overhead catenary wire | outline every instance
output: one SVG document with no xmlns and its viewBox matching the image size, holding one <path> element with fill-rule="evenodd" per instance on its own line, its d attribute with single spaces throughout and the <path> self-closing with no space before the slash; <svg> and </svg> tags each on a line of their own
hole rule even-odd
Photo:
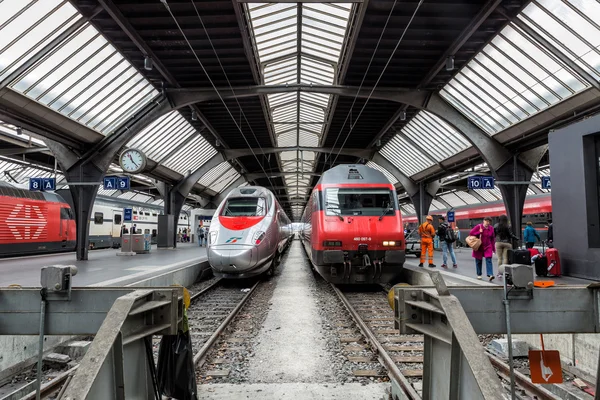
<svg viewBox="0 0 600 400">
<path fill-rule="evenodd" d="M 230 116 L 250 150 L 268 181 L 271 187 L 271 188 L 275 188 L 270 178 L 250 144 L 246 136 L 243 132 L 240 125 L 238 123 L 217 88 L 197 54 L 172 11 L 167 0 L 160 0 L 168 11 L 187 44 L 200 66 L 220 100 L 226 109 L 227 112 Z M 219 63 L 223 69 L 221 62 L 219 59 Z M 208 38 L 208 32 L 205 30 Z M 232 86 L 227 78 L 228 83 Z"/>
<path fill-rule="evenodd" d="M 409 21 L 404 29 L 402 34 L 399 39 L 378 78 L 372 88 L 359 113 L 349 131 L 337 154 L 332 163 L 334 164 L 348 140 L 353 129 L 356 125 L 368 103 L 372 95 L 384 74 L 389 64 L 393 58 L 406 33 L 411 25 L 424 0 L 420 0 Z M 359 93 L 357 92 L 355 99 L 355 102 Z M 363 80 L 364 83 L 364 77 Z M 333 152 L 333 146 L 332 149 Z"/>
</svg>

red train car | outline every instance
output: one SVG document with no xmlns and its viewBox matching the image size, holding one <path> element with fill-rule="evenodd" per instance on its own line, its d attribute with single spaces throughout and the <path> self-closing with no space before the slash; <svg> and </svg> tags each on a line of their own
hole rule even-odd
<svg viewBox="0 0 600 400">
<path fill-rule="evenodd" d="M 503 201 L 497 201 L 484 204 L 480 204 L 458 207 L 454 209 L 455 213 L 456 226 L 460 229 L 462 238 L 466 237 L 472 227 L 481 222 L 483 218 L 487 216 L 492 218 L 493 223 L 497 222 L 497 218 L 503 214 L 507 214 Z M 524 229 L 526 222 L 531 221 L 543 240 L 546 238 L 547 228 L 547 222 L 552 219 L 552 203 L 550 194 L 541 194 L 527 197 L 524 206 L 522 224 L 521 229 Z M 417 218 L 415 214 L 404 216 L 403 219 L 404 223 L 408 224 L 408 228 L 411 230 L 417 227 Z M 434 215 L 446 215 L 448 210 L 437 210 L 430 213 Z M 437 220 L 433 222 L 437 223 Z"/>
<path fill-rule="evenodd" d="M 403 226 L 395 190 L 389 181 L 380 171 L 361 165 L 339 165 L 325 172 L 313 190 L 302 217 L 303 227 L 301 234 L 305 249 L 314 267 L 323 278 L 332 283 L 364 284 L 396 282 L 399 278 L 405 259 L 405 248 Z"/>
<path fill-rule="evenodd" d="M 76 226 L 73 212 L 68 204 L 59 196 L 53 193 L 39 192 L 32 192 L 5 185 L 1 185 L 0 190 L 0 252 L 2 256 L 45 253 L 51 252 L 68 251 L 75 250 L 76 232 Z"/>
</svg>

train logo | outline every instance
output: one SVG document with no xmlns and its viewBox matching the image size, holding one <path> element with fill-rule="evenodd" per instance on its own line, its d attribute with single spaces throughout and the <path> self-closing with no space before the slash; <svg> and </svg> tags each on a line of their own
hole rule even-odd
<svg viewBox="0 0 600 400">
<path fill-rule="evenodd" d="M 39 206 L 31 205 L 17 204 L 9 216 L 6 220 L 6 224 L 14 236 L 16 240 L 24 240 L 39 239 L 47 223 L 47 221 L 42 212 Z"/>
<path fill-rule="evenodd" d="M 229 244 L 230 243 L 237 243 L 238 240 L 242 240 L 242 237 L 230 237 L 225 243 Z"/>
</svg>

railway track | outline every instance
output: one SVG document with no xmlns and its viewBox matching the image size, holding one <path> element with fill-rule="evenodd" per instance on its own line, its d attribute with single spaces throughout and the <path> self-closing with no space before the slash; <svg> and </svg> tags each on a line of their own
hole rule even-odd
<svg viewBox="0 0 600 400">
<path fill-rule="evenodd" d="M 357 367 L 352 372 L 357 376 L 381 376 L 382 372 L 372 368 L 373 362 L 376 358 L 386 370 L 386 374 L 400 385 L 408 399 L 415 400 L 421 400 L 422 392 L 423 362 L 423 347 L 424 339 L 422 335 L 401 335 L 394 327 L 394 312 L 389 306 L 385 290 L 376 290 L 372 292 L 356 292 L 342 290 L 332 284 L 335 292 L 351 316 L 363 337 L 356 337 L 352 329 L 342 329 L 340 333 L 354 335 L 346 338 L 342 335 L 341 342 L 352 343 L 346 347 L 348 360 L 355 363 Z M 528 377 L 517 372 L 515 378 L 518 391 L 516 399 L 558 400 L 559 398 L 541 386 L 532 384 Z M 504 382 L 508 382 L 509 367 L 505 362 L 492 355 L 488 355 L 498 375 Z M 353 355 L 354 351 L 363 353 L 359 356 Z M 365 350 L 370 354 L 364 356 Z M 365 369 L 363 365 L 367 365 L 369 369 Z M 504 387 L 508 390 L 506 383 Z"/>
</svg>

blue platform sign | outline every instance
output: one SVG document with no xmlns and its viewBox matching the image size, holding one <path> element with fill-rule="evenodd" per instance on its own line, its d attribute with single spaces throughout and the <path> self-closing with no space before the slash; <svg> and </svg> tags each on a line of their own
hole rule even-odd
<svg viewBox="0 0 600 400">
<path fill-rule="evenodd" d="M 541 179 L 542 185 L 542 189 L 551 189 L 551 177 L 549 176 L 542 176 Z"/>
<path fill-rule="evenodd" d="M 130 178 L 127 176 L 123 177 L 117 177 L 117 189 L 120 190 L 129 190 L 130 188 Z"/>
<path fill-rule="evenodd" d="M 43 179 L 41 178 L 29 178 L 29 190 L 32 191 L 41 191 L 43 186 Z"/>
<path fill-rule="evenodd" d="M 103 188 L 106 190 L 116 190 L 117 186 L 117 177 L 111 176 L 107 176 L 109 177 L 104 177 Z"/>
<path fill-rule="evenodd" d="M 482 188 L 485 189 L 494 189 L 495 185 L 494 186 L 495 183 L 494 178 L 491 176 L 483 176 L 482 179 Z"/>
<path fill-rule="evenodd" d="M 451 223 L 454 222 L 455 222 L 455 212 L 453 211 L 448 211 L 447 214 L 447 222 Z"/>
<path fill-rule="evenodd" d="M 494 189 L 495 185 L 495 179 L 491 176 L 470 176 L 467 181 L 468 189 Z"/>
<path fill-rule="evenodd" d="M 131 222 L 132 220 L 132 208 L 124 208 L 123 211 L 123 221 L 126 222 Z"/>
<path fill-rule="evenodd" d="M 468 189 L 481 189 L 482 187 L 482 181 L 481 177 L 477 176 L 469 176 L 467 181 Z"/>
<path fill-rule="evenodd" d="M 56 179 L 54 178 L 43 178 L 42 181 L 42 190 L 45 191 L 52 191 L 56 190 Z"/>
</svg>

